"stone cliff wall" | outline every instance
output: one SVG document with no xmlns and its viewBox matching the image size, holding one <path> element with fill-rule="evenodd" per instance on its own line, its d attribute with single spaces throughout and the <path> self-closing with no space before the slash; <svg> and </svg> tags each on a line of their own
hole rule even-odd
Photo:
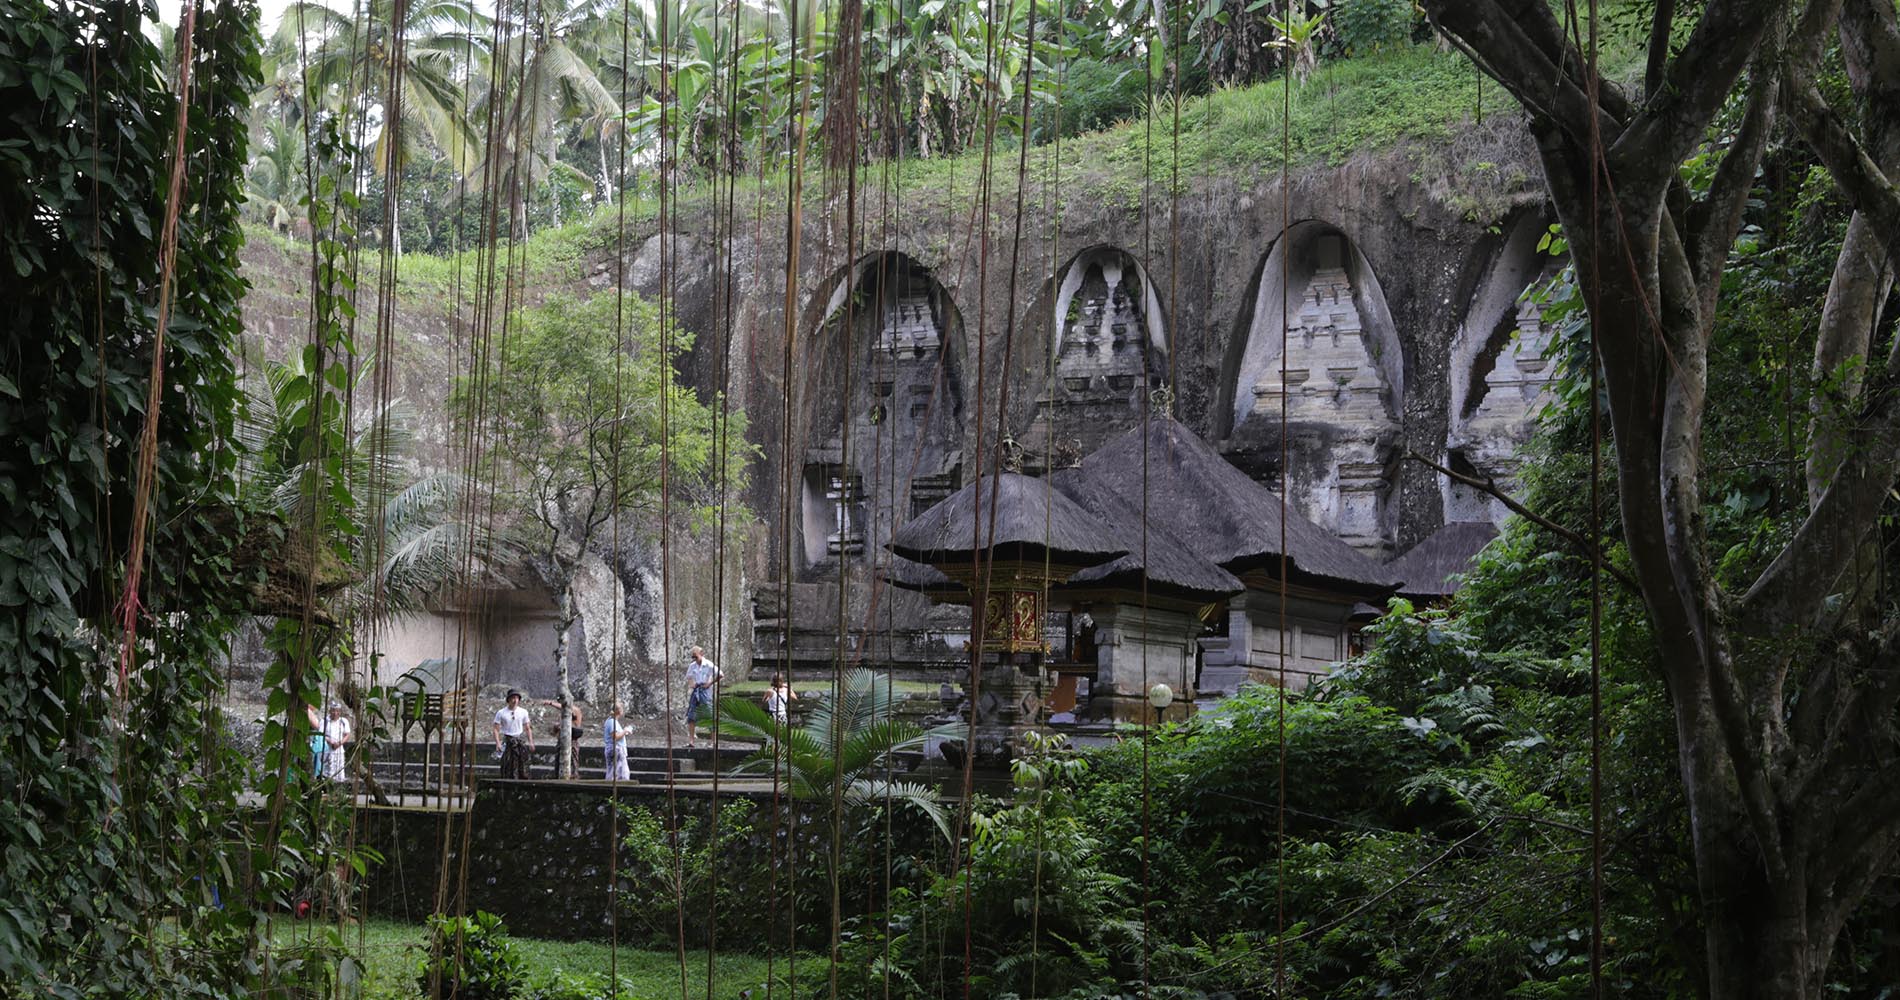
<svg viewBox="0 0 1900 1000">
<path fill-rule="evenodd" d="M 575 242 L 586 251 L 530 283 L 530 298 L 554 289 L 610 294 L 618 249 L 628 286 L 651 298 L 671 290 L 679 322 L 699 335 L 681 374 L 709 400 L 729 370 L 729 398 L 746 411 L 757 458 L 746 497 L 760 524 L 745 548 L 743 577 L 755 601 L 713 596 L 709 560 L 686 570 L 698 603 L 682 617 L 750 616 L 761 623 L 754 661 L 775 661 L 788 637 L 796 670 L 829 669 L 839 630 L 873 662 L 923 668 L 957 659 L 958 624 L 913 594 L 871 586 L 867 568 L 896 524 L 1005 458 L 1001 438 L 1028 470 L 1068 464 L 1158 402 L 1273 490 L 1287 477 L 1289 503 L 1374 556 L 1395 556 L 1448 520 L 1492 514 L 1484 499 L 1458 494 L 1403 454 L 1411 450 L 1509 479 L 1513 449 L 1545 374 L 1536 316 L 1519 316 L 1517 295 L 1547 268 L 1534 246 L 1546 224 L 1534 153 L 1518 121 L 1496 116 L 1437 146 L 1401 146 L 1330 165 L 1236 174 L 1184 177 L 1174 198 L 1161 180 L 1134 188 L 1098 170 L 1061 178 L 1059 205 L 1045 178 L 1029 181 L 1026 218 L 1014 219 L 1015 173 L 997 168 L 987 215 L 973 190 L 864 188 L 848 214 L 842 177 L 814 183 L 799 233 L 796 295 L 787 324 L 783 201 L 740 206 L 737 232 L 715 244 L 721 225 L 709 203 L 690 201 L 662 235 L 658 219 L 629 217 L 622 237 L 596 227 Z M 400 386 L 423 406 L 440 403 L 457 359 L 456 335 L 440 294 L 398 299 Z M 280 250 L 247 249 L 255 286 L 246 321 L 273 354 L 294 329 L 299 299 L 284 282 Z M 638 585 L 651 546 L 617 554 L 622 584 L 653 601 Z M 676 645 L 687 636 L 644 632 L 642 646 Z M 738 643 L 723 658 L 742 667 Z"/>
</svg>

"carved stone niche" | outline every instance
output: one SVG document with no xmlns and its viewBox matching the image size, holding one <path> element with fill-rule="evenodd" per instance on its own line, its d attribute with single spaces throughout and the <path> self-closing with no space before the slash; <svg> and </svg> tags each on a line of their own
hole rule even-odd
<svg viewBox="0 0 1900 1000">
<path fill-rule="evenodd" d="M 1508 339 L 1499 349 L 1492 367 L 1485 375 L 1483 395 L 1469 417 L 1456 428 L 1448 441 L 1447 458 L 1455 469 L 1493 480 L 1506 493 L 1518 491 L 1519 454 L 1534 432 L 1537 417 L 1548 400 L 1555 369 L 1552 354 L 1555 331 L 1543 321 L 1544 304 L 1527 297 L 1519 301 Z M 1472 488 L 1454 484 L 1447 499 L 1447 518 L 1502 522 L 1509 511 L 1491 496 Z"/>
<path fill-rule="evenodd" d="M 1251 388 L 1255 414 L 1279 420 L 1283 396 L 1287 421 L 1387 426 L 1394 423 L 1387 397 L 1388 388 L 1376 362 L 1367 329 L 1354 299 L 1351 281 L 1344 264 L 1344 238 L 1330 234 L 1316 239 L 1318 266 L 1302 291 L 1288 325 L 1284 384 L 1275 368 Z"/>
<path fill-rule="evenodd" d="M 802 533 L 803 571 L 823 577 L 837 570 L 842 561 L 878 554 L 892 529 L 915 512 L 911 480 L 925 482 L 956 468 L 963 439 L 958 314 L 950 294 L 922 267 L 902 254 L 886 253 L 865 258 L 849 283 L 841 283 L 812 340 L 820 351 L 810 370 L 811 422 L 805 456 Z"/>
<path fill-rule="evenodd" d="M 1164 331 L 1160 329 L 1160 305 L 1142 270 L 1131 255 L 1112 247 L 1100 247 L 1081 253 L 1066 269 L 1060 285 L 1054 289 L 1055 324 L 1051 344 L 1054 381 L 1038 396 L 1035 423 L 1023 435 L 1024 441 L 1075 440 L 1086 453 L 1138 420 L 1148 392 L 1160 387 L 1166 367 Z"/>
<path fill-rule="evenodd" d="M 1350 248 L 1342 234 L 1330 232 L 1309 237 L 1294 247 L 1293 283 L 1286 291 L 1286 328 L 1279 330 L 1279 308 L 1269 300 L 1257 311 L 1248 351 L 1251 386 L 1244 380 L 1238 388 L 1252 397 L 1242 425 L 1257 440 L 1277 439 L 1284 421 L 1292 460 L 1287 500 L 1309 519 L 1327 528 L 1361 551 L 1382 555 L 1389 540 L 1390 458 L 1399 431 L 1393 390 L 1380 359 L 1381 344 L 1390 345 L 1391 329 L 1375 300 L 1371 317 L 1362 309 L 1361 298 L 1378 296 L 1376 286 L 1359 290 Z M 1281 294 L 1263 290 L 1263 297 Z"/>
</svg>

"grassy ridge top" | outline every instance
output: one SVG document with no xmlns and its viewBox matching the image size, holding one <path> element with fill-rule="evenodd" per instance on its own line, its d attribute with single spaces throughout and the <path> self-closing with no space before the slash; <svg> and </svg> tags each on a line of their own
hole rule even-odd
<svg viewBox="0 0 1900 1000">
<path fill-rule="evenodd" d="M 1030 211 L 1045 215 L 1082 202 L 1119 204 L 1138 210 L 1144 202 L 1191 190 L 1208 177 L 1256 179 L 1286 167 L 1336 166 L 1356 155 L 1377 153 L 1408 142 L 1441 145 L 1477 120 L 1518 113 L 1514 100 L 1460 55 L 1423 43 L 1324 64 L 1289 93 L 1284 79 L 1181 98 L 1158 95 L 1147 115 L 1101 131 L 1034 147 L 1027 157 Z M 870 210 L 892 205 L 908 219 L 959 223 L 969 215 L 987 165 L 980 149 L 955 156 L 873 163 L 859 168 L 858 185 Z M 604 206 L 567 225 L 535 231 L 517 250 L 529 286 L 575 280 L 590 257 L 613 250 L 623 216 L 632 231 L 648 231 L 661 213 L 658 198 L 641 194 Z M 737 214 L 745 223 L 757 222 L 768 235 L 783 224 L 788 172 L 782 169 L 744 175 L 732 184 Z M 398 271 L 405 291 L 440 295 L 460 280 L 467 288 L 475 276 L 476 254 L 469 251 L 454 255 L 405 254 Z M 701 178 L 676 187 L 667 214 L 683 220 L 707 216 L 724 200 L 727 184 Z M 987 159 L 993 211 L 1006 211 L 1013 204 L 1019 147 L 999 142 Z M 843 176 L 825 176 L 816 154 L 808 158 L 804 202 L 811 208 L 843 187 Z M 1636 49 L 1609 37 L 1604 54 L 1604 75 L 1618 79 L 1632 72 Z M 361 272 L 373 275 L 376 259 L 366 253 Z"/>
</svg>

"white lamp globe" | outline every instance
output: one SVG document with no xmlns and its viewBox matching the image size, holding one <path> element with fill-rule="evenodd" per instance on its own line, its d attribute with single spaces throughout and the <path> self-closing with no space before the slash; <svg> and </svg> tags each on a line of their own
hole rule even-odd
<svg viewBox="0 0 1900 1000">
<path fill-rule="evenodd" d="M 1148 690 L 1148 702 L 1157 710 L 1165 710 L 1173 701 L 1173 691 L 1169 686 L 1163 683 L 1157 683 Z"/>
</svg>

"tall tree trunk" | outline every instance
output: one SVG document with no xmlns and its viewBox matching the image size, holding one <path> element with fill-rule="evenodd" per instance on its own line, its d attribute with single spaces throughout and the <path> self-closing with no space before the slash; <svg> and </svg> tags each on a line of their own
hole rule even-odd
<svg viewBox="0 0 1900 1000">
<path fill-rule="evenodd" d="M 573 738 L 570 720 L 572 704 L 568 651 L 570 631 L 577 618 L 571 583 L 561 588 L 557 611 L 557 630 L 554 653 L 558 684 L 560 714 L 557 723 L 557 774 L 564 779 L 573 779 L 572 754 Z"/>
<path fill-rule="evenodd" d="M 1857 60 L 1900 96 L 1900 35 L 1890 0 L 1845 0 L 1831 0 L 1796 7 L 1771 0 L 1708 0 L 1678 47 L 1667 7 L 1651 28 L 1652 67 L 1639 93 L 1591 76 L 1592 65 L 1548 5 L 1528 0 L 1423 0 L 1433 19 L 1524 105 L 1586 300 L 1609 418 L 1622 532 L 1658 647 L 1656 658 L 1675 718 L 1704 944 L 1704 990 L 1712 1000 L 1819 1000 L 1832 953 L 1853 908 L 1900 856 L 1900 774 L 1890 725 L 1900 698 L 1900 624 L 1890 619 L 1871 628 L 1841 611 L 1855 596 L 1843 575 L 1873 538 L 1900 465 L 1900 356 L 1878 365 L 1854 417 L 1855 446 L 1830 461 L 1819 503 L 1741 594 L 1724 591 L 1703 509 L 1703 441 L 1711 343 L 1727 263 L 1780 101 L 1854 204 L 1891 257 L 1900 257 L 1900 201 L 1878 165 L 1880 130 L 1871 129 L 1875 159 L 1814 83 L 1823 51 L 1840 27 L 1851 72 Z M 1740 93 L 1746 101 L 1706 190 L 1691 192 L 1680 178 L 1680 164 L 1707 145 L 1706 127 Z M 1844 322 L 1829 322 L 1839 339 L 1816 356 L 1824 368 L 1866 352 Z M 1838 286 L 1848 290 L 1878 277 L 1849 275 Z"/>
<path fill-rule="evenodd" d="M 841 0 L 830 52 L 833 62 L 828 78 L 823 130 L 825 134 L 827 167 L 842 171 L 858 153 L 858 97 L 860 75 L 862 0 Z"/>
</svg>

